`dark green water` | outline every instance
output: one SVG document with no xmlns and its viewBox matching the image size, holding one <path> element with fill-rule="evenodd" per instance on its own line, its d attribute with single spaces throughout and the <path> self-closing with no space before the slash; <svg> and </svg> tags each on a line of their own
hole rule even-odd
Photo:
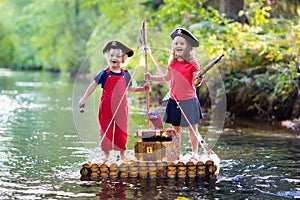
<svg viewBox="0 0 300 200">
<path fill-rule="evenodd" d="M 213 181 L 193 179 L 180 180 L 172 179 L 128 179 L 120 181 L 106 181 L 92 182 L 80 181 L 79 171 L 82 165 L 90 156 L 89 148 L 95 145 L 86 142 L 82 133 L 78 134 L 73 117 L 73 110 L 72 101 L 74 80 L 67 76 L 42 72 L 18 72 L 0 69 L 0 171 L 0 199 L 287 199 L 300 197 L 300 132 L 292 132 L 274 125 L 268 125 L 260 121 L 240 121 L 230 125 L 226 124 L 214 150 L 221 159 L 221 173 L 218 179 Z M 142 110 L 131 105 L 130 130 L 134 130 L 145 125 L 144 116 Z M 190 151 L 187 139 L 183 136 L 183 151 Z M 128 148 L 132 148 L 134 137 L 130 135 Z M 84 116 L 94 118 L 94 114 L 89 115 L 88 109 Z M 87 87 L 83 84 L 82 91 Z"/>
</svg>

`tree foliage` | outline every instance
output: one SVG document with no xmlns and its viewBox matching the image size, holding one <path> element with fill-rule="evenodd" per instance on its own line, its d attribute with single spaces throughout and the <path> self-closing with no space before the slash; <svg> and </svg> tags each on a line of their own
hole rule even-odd
<svg viewBox="0 0 300 200">
<path fill-rule="evenodd" d="M 242 24 L 228 18 L 218 12 L 218 1 L 194 0 L 151 0 L 136 1 L 128 0 L 107 0 L 103 1 L 95 0 L 48 0 L 44 1 L 32 0 L 20 0 L 16 1 L 2 0 L 0 4 L 0 67 L 8 67 L 18 69 L 39 69 L 57 71 L 65 71 L 74 73 L 82 67 L 87 71 L 95 72 L 107 65 L 101 51 L 104 44 L 107 40 L 118 39 L 135 49 L 136 55 L 130 61 L 128 69 L 132 69 L 141 55 L 140 51 L 137 47 L 140 36 L 141 24 L 144 18 L 147 18 L 148 36 L 148 44 L 165 71 L 171 42 L 169 34 L 175 27 L 182 26 L 191 30 L 197 37 L 201 44 L 197 51 L 200 64 L 204 65 L 210 58 L 223 53 L 227 55 L 220 68 L 225 83 L 228 101 L 228 110 L 233 114 L 247 116 L 259 115 L 268 119 L 273 120 L 300 116 L 300 112 L 296 105 L 300 100 L 299 96 L 300 28 L 299 22 L 300 10 L 299 1 L 291 0 L 286 1 L 280 0 L 267 1 L 263 0 L 245 0 L 245 9 L 239 12 L 239 16 L 246 16 L 249 24 Z M 138 73 L 136 80 L 142 80 L 142 73 Z M 199 94 L 207 93 L 203 87 Z M 151 68 L 150 72 L 155 72 L 156 68 Z"/>
</svg>

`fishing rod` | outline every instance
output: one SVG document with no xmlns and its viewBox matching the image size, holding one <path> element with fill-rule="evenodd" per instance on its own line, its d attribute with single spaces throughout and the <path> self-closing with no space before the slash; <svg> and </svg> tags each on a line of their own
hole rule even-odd
<svg viewBox="0 0 300 200">
<path fill-rule="evenodd" d="M 199 87 L 201 84 L 201 82 L 199 82 L 199 79 L 202 78 L 203 75 L 208 71 L 216 64 L 226 55 L 222 54 L 221 55 L 217 57 L 210 63 L 206 65 L 203 71 L 198 74 L 196 79 L 194 83 L 195 87 Z"/>
</svg>

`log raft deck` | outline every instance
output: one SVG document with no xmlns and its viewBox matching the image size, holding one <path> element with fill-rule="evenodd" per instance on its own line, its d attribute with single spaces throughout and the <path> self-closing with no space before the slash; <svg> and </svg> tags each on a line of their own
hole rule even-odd
<svg viewBox="0 0 300 200">
<path fill-rule="evenodd" d="M 81 180 L 92 180 L 129 178 L 177 178 L 181 179 L 186 178 L 209 178 L 213 179 L 217 178 L 220 169 L 218 157 L 215 155 L 202 155 L 199 160 L 191 160 L 185 157 L 180 157 L 180 142 L 179 135 L 172 129 L 148 130 L 138 130 L 135 136 L 142 139 L 141 143 L 136 141 L 134 151 L 135 159 L 129 160 L 120 160 L 116 161 L 110 160 L 105 162 L 97 160 L 93 160 L 83 164 L 80 172 L 81 176 Z"/>
</svg>

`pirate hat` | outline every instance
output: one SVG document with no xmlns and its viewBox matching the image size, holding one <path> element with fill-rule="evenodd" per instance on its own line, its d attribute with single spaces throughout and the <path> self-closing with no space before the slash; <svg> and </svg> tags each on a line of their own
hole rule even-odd
<svg viewBox="0 0 300 200">
<path fill-rule="evenodd" d="M 178 28 L 174 29 L 170 35 L 170 36 L 174 41 L 174 39 L 176 36 L 180 36 L 184 38 L 190 43 L 192 47 L 197 47 L 199 46 L 199 42 L 195 36 L 190 32 L 187 30 L 183 28 Z"/>
<path fill-rule="evenodd" d="M 121 49 L 121 50 L 123 53 L 128 55 L 128 57 L 130 57 L 134 55 L 134 51 L 122 43 L 118 41 L 111 41 L 107 43 L 103 49 L 103 54 L 110 50 L 111 49 Z"/>
</svg>

